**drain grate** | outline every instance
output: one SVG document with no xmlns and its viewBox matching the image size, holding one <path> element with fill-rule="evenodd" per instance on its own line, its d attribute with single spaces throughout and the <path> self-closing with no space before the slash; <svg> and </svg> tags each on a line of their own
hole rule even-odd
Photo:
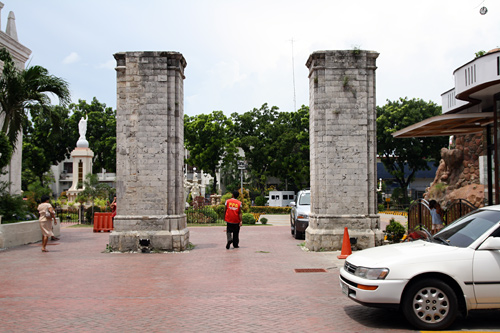
<svg viewBox="0 0 500 333">
<path fill-rule="evenodd" d="M 324 269 L 320 268 L 306 268 L 302 269 L 295 269 L 295 272 L 298 273 L 324 273 L 328 272 Z"/>
</svg>

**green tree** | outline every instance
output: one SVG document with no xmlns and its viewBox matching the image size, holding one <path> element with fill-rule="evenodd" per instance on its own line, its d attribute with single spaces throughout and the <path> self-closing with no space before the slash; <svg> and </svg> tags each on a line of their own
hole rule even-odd
<svg viewBox="0 0 500 333">
<path fill-rule="evenodd" d="M 280 128 L 275 127 L 279 112 L 276 106 L 269 108 L 266 102 L 259 110 L 255 108 L 251 111 L 246 112 L 242 114 L 233 113 L 232 115 L 235 126 L 235 131 L 233 135 L 239 136 L 239 145 L 244 151 L 246 160 L 248 164 L 248 169 L 247 171 L 250 175 L 253 184 L 263 193 L 268 178 L 272 175 L 271 168 L 271 164 L 279 157 L 273 149 L 273 142 Z"/>
<path fill-rule="evenodd" d="M 51 166 L 59 163 L 70 156 L 70 147 L 68 144 L 71 140 L 68 121 L 69 117 L 69 112 L 67 108 L 59 106 L 51 106 L 45 107 L 39 106 L 35 106 L 30 110 L 31 120 L 27 120 L 24 127 L 23 148 L 23 189 L 26 190 L 28 185 L 33 182 L 33 178 L 36 178 L 43 187 L 45 183 L 44 175 L 49 172 Z"/>
<path fill-rule="evenodd" d="M 212 192 L 216 194 L 217 185 L 216 176 L 216 172 L 220 164 L 224 164 L 235 160 L 236 142 L 230 135 L 232 131 L 233 125 L 232 121 L 224 115 L 222 111 L 214 111 L 209 115 L 202 114 L 190 117 L 186 115 L 184 117 L 184 140 L 186 149 L 189 151 L 189 158 L 187 158 L 187 163 L 197 167 L 209 173 L 214 179 Z"/>
<path fill-rule="evenodd" d="M 414 179 L 416 172 L 420 170 L 429 170 L 428 161 L 433 161 L 437 164 L 440 160 L 440 151 L 442 147 L 446 147 L 448 142 L 448 137 L 424 137 L 397 139 L 391 135 L 397 131 L 434 116 L 441 114 L 441 107 L 432 102 L 426 102 L 420 99 L 415 99 L 401 98 L 396 101 L 387 101 L 387 104 L 381 107 L 377 107 L 377 151 L 387 171 L 395 178 L 403 192 L 403 199 L 405 203 L 409 203 L 406 190 L 408 186 Z"/>
<path fill-rule="evenodd" d="M 83 182 L 83 191 L 78 195 L 83 198 L 91 200 L 92 206 L 92 212 L 91 216 L 95 215 L 94 214 L 94 203 L 96 198 L 108 199 L 111 191 L 111 187 L 107 184 L 99 182 L 99 179 L 97 174 L 88 173 L 85 177 L 85 179 Z"/>
<path fill-rule="evenodd" d="M 48 92 L 58 97 L 61 105 L 69 104 L 70 98 L 70 94 L 67 82 L 60 78 L 49 74 L 46 68 L 39 66 L 34 66 L 21 70 L 17 69 L 12 58 L 7 50 L 4 48 L 0 50 L 0 60 L 4 62 L 3 72 L 0 78 L 0 104 L 1 108 L 0 113 L 4 115 L 4 122 L 0 130 L 6 134 L 13 148 L 15 149 L 15 144 L 20 133 L 27 118 L 26 110 L 30 109 L 35 105 L 40 105 L 45 106 L 50 105 L 50 100 Z"/>
<path fill-rule="evenodd" d="M 245 158 L 249 166 L 248 171 L 251 175 L 252 183 L 258 189 L 260 193 L 264 193 L 268 177 L 277 177 L 288 184 L 288 188 L 296 190 L 309 184 L 309 108 L 303 105 L 297 112 L 279 112 L 278 107 L 274 106 L 270 108 L 267 104 L 263 104 L 260 109 L 254 109 L 243 114 L 233 114 L 234 128 L 234 135 L 239 137 L 239 144 L 245 153 Z"/>
<path fill-rule="evenodd" d="M 0 130 L 0 174 L 2 174 L 2 172 L 3 168 L 9 164 L 12 154 L 12 150 L 13 150 L 12 146 L 9 141 L 8 137 L 2 132 Z"/>
<path fill-rule="evenodd" d="M 69 110 L 71 114 L 69 118 L 69 130 L 71 139 L 67 143 L 70 151 L 76 146 L 79 136 L 78 124 L 81 118 L 87 115 L 87 126 L 86 138 L 89 143 L 89 148 L 94 152 L 93 165 L 93 173 L 100 172 L 102 168 L 109 172 L 116 172 L 116 111 L 100 102 L 94 97 L 89 105 L 85 100 L 81 100 L 76 104 L 69 104 Z"/>
<path fill-rule="evenodd" d="M 288 190 L 292 190 L 297 191 L 305 187 L 309 187 L 310 181 L 310 161 L 309 138 L 309 107 L 303 106 L 295 112 L 280 112 L 275 123 L 275 138 L 272 143 L 271 151 L 275 151 L 275 156 L 278 156 L 272 161 L 270 169 L 272 176 L 279 178 L 282 182 L 286 182 Z"/>
</svg>

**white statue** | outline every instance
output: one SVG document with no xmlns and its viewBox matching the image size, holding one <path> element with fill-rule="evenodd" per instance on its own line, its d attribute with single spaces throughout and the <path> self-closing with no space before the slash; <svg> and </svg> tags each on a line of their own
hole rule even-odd
<svg viewBox="0 0 500 333">
<path fill-rule="evenodd" d="M 77 147 L 82 148 L 88 148 L 89 146 L 89 144 L 87 140 L 86 140 L 87 122 L 87 115 L 84 116 L 86 117 L 82 117 L 79 122 L 78 126 L 79 128 L 79 132 L 80 136 L 77 142 Z"/>
<path fill-rule="evenodd" d="M 87 115 L 84 116 L 86 117 L 82 117 L 79 122 L 79 125 L 78 123 L 80 137 L 79 140 L 86 140 L 87 122 Z"/>
<path fill-rule="evenodd" d="M 193 199 L 194 199 L 199 196 L 200 196 L 200 187 L 197 181 L 195 183 L 194 181 L 191 190 L 191 195 Z"/>
</svg>

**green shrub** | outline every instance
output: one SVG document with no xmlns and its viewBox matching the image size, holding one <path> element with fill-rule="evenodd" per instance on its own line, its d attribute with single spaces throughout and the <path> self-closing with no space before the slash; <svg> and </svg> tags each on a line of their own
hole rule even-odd
<svg viewBox="0 0 500 333">
<path fill-rule="evenodd" d="M 10 195 L 7 190 L 8 186 L 8 183 L 0 182 L 0 215 L 2 215 L 2 221 L 18 221 L 29 220 L 33 218 L 29 213 L 28 207 L 26 203 L 21 195 Z"/>
<path fill-rule="evenodd" d="M 385 209 L 385 208 L 384 204 L 378 204 L 378 211 L 381 212 L 379 211 L 384 211 Z"/>
<path fill-rule="evenodd" d="M 386 228 L 387 239 L 392 243 L 399 243 L 401 239 L 404 235 L 406 231 L 403 225 L 393 219 L 391 219 L 389 224 Z"/>
<path fill-rule="evenodd" d="M 242 220 L 243 224 L 255 224 L 256 222 L 255 218 L 254 217 L 251 213 L 244 213 L 242 217 Z"/>
<path fill-rule="evenodd" d="M 92 224 L 93 222 L 93 215 L 92 213 L 97 213 L 101 212 L 101 208 L 98 206 L 94 206 L 94 211 L 92 212 L 92 208 L 91 206 L 85 208 L 85 219 L 84 224 Z"/>
<path fill-rule="evenodd" d="M 291 207 L 282 207 L 262 206 L 254 206 L 250 207 L 250 213 L 274 214 L 290 214 Z"/>
<path fill-rule="evenodd" d="M 221 204 L 224 205 L 225 205 L 226 200 L 230 199 L 231 197 L 232 199 L 232 193 L 229 193 L 229 192 L 221 196 Z"/>
<path fill-rule="evenodd" d="M 268 219 L 264 217 L 260 219 L 260 222 L 265 225 L 266 223 L 267 225 Z"/>
<path fill-rule="evenodd" d="M 213 208 L 209 207 L 204 207 L 202 210 L 203 216 L 204 214 L 207 219 L 207 223 L 216 223 L 218 218 L 218 214 L 217 213 Z"/>
<path fill-rule="evenodd" d="M 225 205 L 223 204 L 219 205 L 216 205 L 210 206 L 217 214 L 219 219 L 224 219 L 224 215 Z"/>
<path fill-rule="evenodd" d="M 255 205 L 258 206 L 265 206 L 267 200 L 266 199 L 264 196 L 257 196 L 255 199 Z"/>
</svg>

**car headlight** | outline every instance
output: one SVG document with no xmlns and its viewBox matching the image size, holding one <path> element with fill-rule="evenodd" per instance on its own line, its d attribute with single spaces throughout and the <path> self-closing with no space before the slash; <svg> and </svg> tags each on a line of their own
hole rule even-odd
<svg viewBox="0 0 500 333">
<path fill-rule="evenodd" d="M 307 219 L 308 217 L 308 215 L 306 214 L 299 214 L 297 217 L 297 218 L 302 219 Z"/>
<path fill-rule="evenodd" d="M 354 275 L 363 278 L 371 280 L 380 280 L 385 279 L 389 272 L 389 268 L 375 268 L 357 267 L 355 271 L 354 270 Z"/>
</svg>

